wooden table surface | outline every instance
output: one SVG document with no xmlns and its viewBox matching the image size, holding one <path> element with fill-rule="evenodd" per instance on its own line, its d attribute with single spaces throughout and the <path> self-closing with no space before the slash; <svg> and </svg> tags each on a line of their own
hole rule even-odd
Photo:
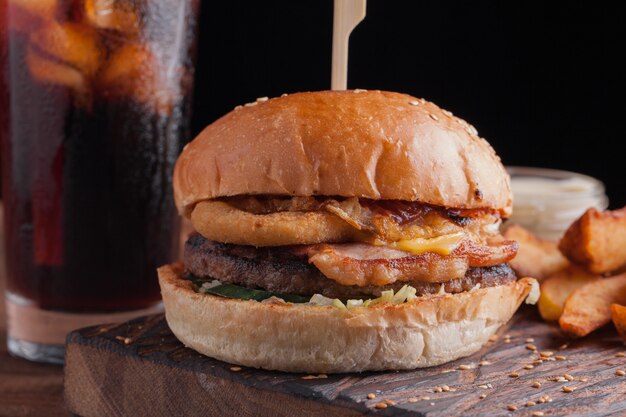
<svg viewBox="0 0 626 417">
<path fill-rule="evenodd" d="M 0 416 L 4 417 L 43 416 L 49 417 L 64 416 L 70 416 L 64 405 L 63 394 L 63 370 L 61 366 L 32 363 L 22 359 L 12 357 L 8 354 L 6 346 L 6 320 L 4 296 L 4 290 L 6 283 L 3 240 L 2 235 L 2 223 L 0 220 Z M 0 219 L 3 213 L 0 205 Z"/>
</svg>

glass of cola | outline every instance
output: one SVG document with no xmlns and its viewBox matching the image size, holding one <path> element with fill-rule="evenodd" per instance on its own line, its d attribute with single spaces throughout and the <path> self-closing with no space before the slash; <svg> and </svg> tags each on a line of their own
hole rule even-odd
<svg viewBox="0 0 626 417">
<path fill-rule="evenodd" d="M 102 322 L 112 322 L 160 309 L 160 297 L 155 268 L 173 260 L 179 248 L 179 226 L 172 199 L 171 178 L 174 161 L 189 135 L 190 100 L 193 86 L 195 40 L 199 0 L 8 0 L 3 24 L 7 29 L 8 51 L 6 74 L 8 84 L 9 110 L 2 142 L 2 177 L 7 276 L 8 347 L 13 354 L 37 361 L 62 363 L 65 337 L 68 330 Z"/>
</svg>

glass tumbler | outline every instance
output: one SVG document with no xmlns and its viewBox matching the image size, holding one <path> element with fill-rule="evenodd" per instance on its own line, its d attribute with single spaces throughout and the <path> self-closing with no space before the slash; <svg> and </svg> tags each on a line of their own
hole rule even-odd
<svg viewBox="0 0 626 417">
<path fill-rule="evenodd" d="M 8 0 L 6 18 L 8 45 L 7 80 L 9 96 L 9 109 L 2 146 L 2 176 L 7 276 L 8 347 L 11 353 L 32 360 L 62 363 L 65 335 L 72 329 L 102 322 L 118 321 L 160 309 L 160 297 L 155 268 L 173 260 L 178 252 L 179 226 L 172 199 L 171 176 L 176 157 L 189 136 L 190 100 L 193 86 L 195 43 L 199 0 Z"/>
</svg>

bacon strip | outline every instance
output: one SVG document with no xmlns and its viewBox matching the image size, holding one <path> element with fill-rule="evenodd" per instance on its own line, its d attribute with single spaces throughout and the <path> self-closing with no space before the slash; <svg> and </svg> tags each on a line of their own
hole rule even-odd
<svg viewBox="0 0 626 417">
<path fill-rule="evenodd" d="M 325 276 L 343 285 L 356 285 L 361 287 L 369 285 L 383 286 L 399 281 L 444 282 L 464 277 L 469 267 L 478 267 L 498 265 L 508 262 L 515 256 L 518 246 L 515 241 L 504 241 L 488 245 L 483 245 L 465 239 L 450 255 L 444 256 L 433 253 L 426 253 L 418 255 L 412 255 L 405 252 L 385 247 L 371 245 L 364 243 L 329 244 L 312 245 L 303 248 L 309 257 L 309 262 L 316 266 Z"/>
</svg>

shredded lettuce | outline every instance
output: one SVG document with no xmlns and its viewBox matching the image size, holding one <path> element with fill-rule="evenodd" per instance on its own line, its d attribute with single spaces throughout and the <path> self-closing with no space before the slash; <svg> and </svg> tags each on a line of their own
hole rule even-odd
<svg viewBox="0 0 626 417">
<path fill-rule="evenodd" d="M 365 308 L 385 303 L 394 304 L 399 304 L 412 301 L 416 298 L 416 288 L 407 285 L 405 285 L 396 293 L 392 290 L 387 290 L 382 292 L 380 297 L 373 299 L 369 299 L 365 300 L 361 299 L 348 299 L 345 304 L 340 299 L 331 299 L 320 294 L 316 294 L 312 296 L 309 302 L 311 304 L 321 306 L 333 306 L 340 309 L 351 309 L 361 307 Z"/>
<path fill-rule="evenodd" d="M 232 284 L 223 284 L 217 280 L 206 281 L 191 277 L 191 280 L 199 293 L 210 294 L 233 299 L 262 301 L 270 299 L 273 297 L 287 302 L 296 303 L 306 303 L 319 306 L 331 306 L 343 310 L 348 310 L 356 308 L 365 308 L 385 303 L 392 304 L 400 304 L 406 302 L 410 302 L 416 298 L 416 289 L 408 285 L 404 285 L 401 289 L 396 292 L 393 290 L 382 291 L 381 296 L 373 299 L 349 299 L 344 302 L 339 299 L 326 297 L 320 294 L 315 294 L 310 298 L 294 294 L 289 294 L 275 293 L 263 290 L 252 289 Z"/>
</svg>

